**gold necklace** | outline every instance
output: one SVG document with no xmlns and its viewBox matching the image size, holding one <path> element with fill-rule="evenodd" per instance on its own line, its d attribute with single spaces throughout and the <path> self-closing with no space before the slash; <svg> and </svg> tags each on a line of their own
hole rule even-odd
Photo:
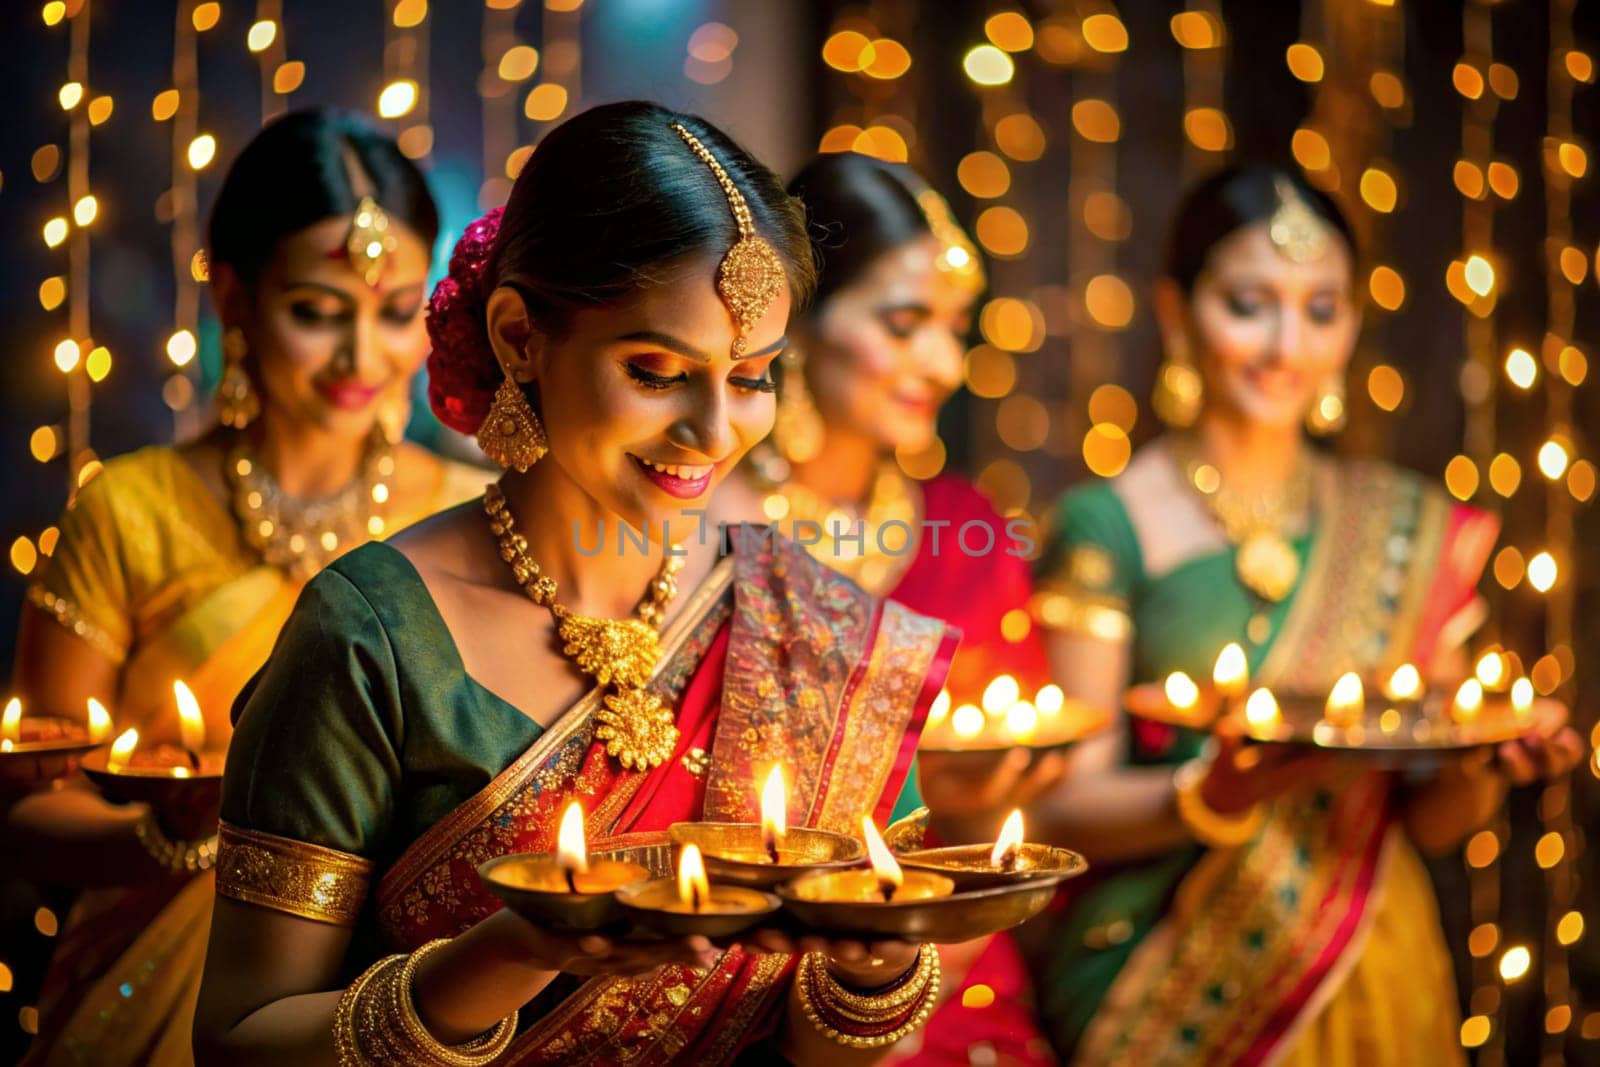
<svg viewBox="0 0 1600 1067">
<path fill-rule="evenodd" d="M 1172 452 L 1181 469 L 1185 483 L 1194 490 L 1235 548 L 1235 571 L 1241 583 L 1254 594 L 1271 603 L 1281 602 L 1294 588 L 1301 572 L 1300 558 L 1284 532 L 1290 521 L 1305 512 L 1311 503 L 1315 469 L 1309 450 L 1303 448 L 1290 480 L 1278 490 L 1242 491 L 1223 486 L 1219 472 L 1200 456 L 1196 442 L 1186 437 L 1173 438 Z"/>
<path fill-rule="evenodd" d="M 307 580 L 334 558 L 369 538 L 382 535 L 386 525 L 384 514 L 391 492 L 389 482 L 395 471 L 394 448 L 377 436 L 368 451 L 361 474 L 338 492 L 322 498 L 301 500 L 288 495 L 268 472 L 243 436 L 229 452 L 223 471 L 231 489 L 230 507 L 245 539 L 267 564 L 281 569 L 298 580 Z"/>
<path fill-rule="evenodd" d="M 556 599 L 557 583 L 528 555 L 526 539 L 516 530 L 516 523 L 501 487 L 494 483 L 485 490 L 484 505 L 503 560 L 511 567 L 517 582 L 534 602 L 549 609 L 556 620 L 564 654 L 584 673 L 610 689 L 597 716 L 596 738 L 605 741 L 607 752 L 626 769 L 648 770 L 670 759 L 679 738 L 674 715 L 656 695 L 646 690 L 660 658 L 659 630 L 666 608 L 677 592 L 677 576 L 686 561 L 684 555 L 669 553 L 631 618 L 616 620 L 577 615 Z"/>
<path fill-rule="evenodd" d="M 751 470 L 764 494 L 762 509 L 768 520 L 789 523 L 791 531 L 801 523 L 812 523 L 823 533 L 819 540 L 804 539 L 809 554 L 870 592 L 881 593 L 891 578 L 896 577 L 915 549 L 919 504 L 916 485 L 901 471 L 892 457 L 878 464 L 866 501 L 858 508 L 839 504 L 819 495 L 793 478 L 789 463 L 764 444 L 752 452 Z M 899 524 L 904 532 L 899 538 L 884 529 Z M 861 535 L 859 546 L 853 532 L 859 528 Z"/>
</svg>

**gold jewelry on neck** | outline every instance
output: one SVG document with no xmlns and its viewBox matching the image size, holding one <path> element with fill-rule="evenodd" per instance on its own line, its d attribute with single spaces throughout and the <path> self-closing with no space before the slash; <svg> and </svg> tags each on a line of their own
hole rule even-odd
<svg viewBox="0 0 1600 1067">
<path fill-rule="evenodd" d="M 781 291 L 785 276 L 782 262 L 773 247 L 757 234 L 745 197 L 718 161 L 696 136 L 679 122 L 671 126 L 712 172 L 725 194 L 738 228 L 739 238 L 720 262 L 716 280 L 717 291 L 734 319 L 738 333 L 732 347 L 733 355 L 741 355 L 747 350 L 748 334 L 764 316 Z"/>
<path fill-rule="evenodd" d="M 915 554 L 920 505 L 920 489 L 900 469 L 893 458 L 882 460 L 875 471 L 867 498 L 858 506 L 830 501 L 794 479 L 791 465 L 770 446 L 763 443 L 751 451 L 751 469 L 758 488 L 763 491 L 762 509 L 768 520 L 784 523 L 793 531 L 801 523 L 813 524 L 823 533 L 819 540 L 804 545 L 815 559 L 848 577 L 870 593 L 884 593 Z M 900 526 L 903 532 L 897 535 L 891 527 Z"/>
<path fill-rule="evenodd" d="M 345 239 L 345 250 L 351 266 L 369 286 L 375 285 L 381 277 L 387 258 L 397 247 L 397 240 L 390 227 L 390 219 L 372 196 L 368 195 L 361 199 L 351 217 L 351 223 Z"/>
<path fill-rule="evenodd" d="M 1200 456 L 1197 443 L 1188 437 L 1174 437 L 1171 450 L 1186 484 L 1194 490 L 1235 548 L 1235 571 L 1241 583 L 1250 591 L 1268 602 L 1279 603 L 1293 591 L 1301 571 L 1300 559 L 1285 532 L 1290 522 L 1311 505 L 1315 468 L 1309 449 L 1303 448 L 1290 480 L 1278 490 L 1242 491 L 1223 485 L 1219 471 Z"/>
<path fill-rule="evenodd" d="M 549 609 L 556 620 L 563 653 L 584 673 L 610 689 L 597 716 L 596 737 L 606 743 L 607 752 L 626 769 L 648 770 L 671 758 L 679 738 L 674 716 L 657 695 L 646 690 L 661 656 L 659 633 L 665 610 L 677 592 L 677 576 L 686 561 L 682 554 L 669 551 L 631 618 L 616 620 L 577 615 L 556 599 L 557 585 L 528 554 L 526 539 L 519 532 L 501 486 L 492 483 L 485 492 L 484 508 L 498 543 L 501 557 L 511 568 L 517 582 L 534 602 Z"/>
<path fill-rule="evenodd" d="M 230 505 L 245 539 L 267 564 L 283 570 L 296 580 L 307 580 L 337 556 L 372 537 L 382 536 L 386 526 L 385 513 L 395 469 L 394 449 L 375 433 L 360 474 L 342 489 L 326 497 L 304 500 L 287 495 L 265 468 L 248 442 L 242 436 L 228 454 L 223 471 L 231 489 Z"/>
<path fill-rule="evenodd" d="M 916 199 L 932 234 L 943 247 L 935 265 L 939 270 L 950 275 L 964 288 L 972 292 L 980 292 L 985 287 L 986 281 L 981 259 L 967 235 L 955 221 L 946 200 L 937 192 L 929 187 L 918 194 Z"/>
<path fill-rule="evenodd" d="M 1280 176 L 1274 178 L 1274 188 L 1279 204 L 1269 222 L 1269 237 L 1272 243 L 1283 256 L 1292 262 L 1302 264 L 1319 259 L 1325 254 L 1331 233 L 1331 227 L 1311 208 L 1287 179 Z"/>
</svg>

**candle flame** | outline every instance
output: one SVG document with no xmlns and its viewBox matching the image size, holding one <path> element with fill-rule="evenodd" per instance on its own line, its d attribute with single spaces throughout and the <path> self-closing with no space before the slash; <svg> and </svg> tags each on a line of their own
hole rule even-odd
<svg viewBox="0 0 1600 1067">
<path fill-rule="evenodd" d="M 981 697 L 981 704 L 984 710 L 991 714 L 999 714 L 1005 711 L 1020 698 L 1020 686 L 1014 677 L 1008 674 L 1001 674 L 989 683 Z"/>
<path fill-rule="evenodd" d="M 1009 869 L 1015 866 L 1024 838 L 1022 816 L 1020 809 L 1014 809 L 1006 819 L 991 853 L 990 860 L 992 866 Z"/>
<path fill-rule="evenodd" d="M 111 747 L 107 762 L 108 769 L 114 773 L 118 772 L 126 766 L 139 741 L 139 731 L 135 728 L 129 728 L 116 738 Z"/>
<path fill-rule="evenodd" d="M 1031 702 L 1019 701 L 1011 706 L 1006 715 L 1007 728 L 1019 742 L 1024 743 L 1031 741 L 1038 724 L 1038 711 Z"/>
<path fill-rule="evenodd" d="M 1497 688 L 1504 680 L 1506 669 L 1504 658 L 1500 653 L 1492 650 L 1487 652 L 1477 661 L 1474 672 L 1478 681 L 1486 688 L 1491 689 Z"/>
<path fill-rule="evenodd" d="M 103 743 L 110 735 L 113 725 L 111 717 L 106 708 L 96 699 L 91 697 L 87 701 L 87 717 L 89 738 L 91 742 L 96 744 Z"/>
<path fill-rule="evenodd" d="M 1525 721 L 1530 716 L 1535 696 L 1534 686 L 1527 677 L 1520 677 L 1512 685 L 1510 691 L 1510 699 L 1515 716 L 1520 721 Z"/>
<path fill-rule="evenodd" d="M 878 879 L 885 901 L 891 900 L 894 892 L 903 882 L 903 872 L 869 815 L 862 815 L 861 828 L 871 866 Z"/>
<path fill-rule="evenodd" d="M 1258 688 L 1250 694 L 1246 704 L 1245 715 L 1247 722 L 1252 726 L 1259 728 L 1269 728 L 1277 726 L 1280 720 L 1280 711 L 1277 701 L 1268 688 Z"/>
<path fill-rule="evenodd" d="M 19 698 L 13 696 L 5 705 L 3 716 L 0 716 L 0 737 L 14 744 L 21 741 L 20 730 L 20 725 L 22 714 L 22 704 Z"/>
<path fill-rule="evenodd" d="M 204 748 L 206 732 L 203 716 L 197 701 L 188 686 L 181 679 L 173 682 L 173 688 L 179 712 L 182 747 L 193 753 L 199 754 Z"/>
<path fill-rule="evenodd" d="M 1457 723 L 1466 724 L 1474 720 L 1481 710 L 1483 703 L 1483 685 L 1477 678 L 1468 678 L 1458 689 L 1450 712 Z"/>
<path fill-rule="evenodd" d="M 677 879 L 679 896 L 682 902 L 698 913 L 710 895 L 710 888 L 699 847 L 691 842 L 683 846 L 680 856 Z"/>
<path fill-rule="evenodd" d="M 1063 707 L 1065 703 L 1065 696 L 1063 690 L 1057 684 L 1051 683 L 1039 688 L 1033 703 L 1040 714 L 1047 716 L 1052 716 L 1058 713 Z"/>
<path fill-rule="evenodd" d="M 951 719 L 952 728 L 958 737 L 964 740 L 969 740 L 979 735 L 984 728 L 985 720 L 982 710 L 973 705 L 966 704 L 957 708 L 953 713 Z"/>
<path fill-rule="evenodd" d="M 562 869 L 570 874 L 588 873 L 588 854 L 584 831 L 583 812 L 579 802 L 573 801 L 565 809 L 558 830 L 557 852 L 558 862 Z"/>
<path fill-rule="evenodd" d="M 1390 699 L 1398 701 L 1415 699 L 1419 694 L 1422 686 L 1420 672 L 1414 664 L 1406 663 L 1396 669 L 1389 678 L 1386 689 L 1386 694 Z"/>
<path fill-rule="evenodd" d="M 761 796 L 761 820 L 763 845 L 773 862 L 778 862 L 780 849 L 787 831 L 786 812 L 787 788 L 781 765 L 775 765 L 767 777 Z"/>
<path fill-rule="evenodd" d="M 1247 662 L 1243 649 L 1239 644 L 1230 642 L 1220 652 L 1213 667 L 1213 681 L 1217 688 L 1226 696 L 1237 696 L 1247 688 L 1249 674 Z"/>
<path fill-rule="evenodd" d="M 1199 699 L 1199 691 L 1197 686 L 1187 674 L 1181 671 L 1175 671 L 1166 678 L 1164 685 L 1164 692 L 1167 700 L 1174 709 L 1181 711 L 1188 711 L 1194 708 Z"/>
<path fill-rule="evenodd" d="M 942 688 L 930 707 L 927 722 L 929 726 L 936 725 L 949 715 L 951 708 L 951 699 L 948 690 Z"/>
<path fill-rule="evenodd" d="M 1357 724 L 1364 718 L 1365 702 L 1364 688 L 1359 676 L 1353 672 L 1347 672 L 1339 677 L 1328 696 L 1325 706 L 1325 718 L 1339 728 L 1348 728 Z"/>
</svg>

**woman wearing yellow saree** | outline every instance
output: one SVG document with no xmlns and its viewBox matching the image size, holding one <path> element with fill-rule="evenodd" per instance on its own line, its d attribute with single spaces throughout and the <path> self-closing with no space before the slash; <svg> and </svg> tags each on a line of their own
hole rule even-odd
<svg viewBox="0 0 1600 1067">
<path fill-rule="evenodd" d="M 290 115 L 261 131 L 230 168 L 213 210 L 208 238 L 213 297 L 223 326 L 226 364 L 218 399 L 220 425 L 189 445 L 149 447 L 115 459 L 79 490 L 60 521 L 61 536 L 24 613 L 17 664 L 18 689 L 31 710 L 80 718 L 91 696 L 111 709 L 119 730 L 135 726 L 147 743 L 178 739 L 173 681 L 187 682 L 205 715 L 210 748 L 228 738 L 231 700 L 264 661 L 303 584 L 324 563 L 370 537 L 393 531 L 480 490 L 485 476 L 400 440 L 410 384 L 427 350 L 421 311 L 438 216 L 422 176 L 393 144 L 350 118 L 320 111 Z M 83 894 L 68 921 L 41 995 L 41 1030 L 29 1063 L 191 1063 L 189 1035 L 212 901 L 211 840 L 172 840 L 143 806 L 112 806 L 88 788 L 71 788 L 21 799 L 8 813 L 9 834 L 34 857 L 29 874 L 41 881 L 103 887 Z"/>
<path fill-rule="evenodd" d="M 714 487 L 773 425 L 772 364 L 784 347 L 789 314 L 809 297 L 815 273 L 800 213 L 772 174 L 704 120 L 637 101 L 593 108 L 549 132 L 518 177 L 507 206 L 470 227 L 432 301 L 431 401 L 445 422 L 477 437 L 508 472 L 484 498 L 338 561 L 308 586 L 271 661 L 242 698 L 225 781 L 216 915 L 195 1033 L 199 1060 L 219 1064 L 729 1062 L 744 1054 L 853 1065 L 922 1024 L 938 991 L 937 955 L 929 945 L 762 941 L 717 952 L 701 937 L 640 944 L 552 933 L 501 909 L 475 876 L 477 863 L 508 852 L 553 850 L 559 816 L 574 799 L 583 808 L 590 847 L 663 839 L 674 820 L 754 818 L 760 779 L 775 762 L 788 773 L 792 821 L 848 830 L 888 814 L 905 779 L 927 709 L 942 682 L 955 638 L 944 625 L 865 593 L 788 541 L 744 526 L 724 554 L 694 520 Z"/>
<path fill-rule="evenodd" d="M 1224 643 L 1242 644 L 1257 684 L 1324 693 L 1345 670 L 1380 679 L 1408 661 L 1441 682 L 1459 678 L 1462 643 L 1481 619 L 1474 588 L 1497 531 L 1493 517 L 1454 503 L 1419 477 L 1376 462 L 1341 462 L 1312 450 L 1302 433 L 1342 414 L 1342 378 L 1359 330 L 1351 233 L 1331 201 L 1292 174 L 1257 164 L 1218 173 L 1184 200 L 1156 306 L 1168 350 L 1156 408 L 1181 430 L 1142 449 L 1118 478 L 1069 491 L 1057 507 L 1055 536 L 1042 561 L 1050 651 L 1058 679 L 1078 696 L 1112 705 L 1130 681 L 1158 681 L 1176 669 L 1205 678 Z M 1497 808 L 1507 783 L 1570 769 L 1581 751 L 1571 730 L 1501 746 L 1495 766 L 1476 756 L 1450 762 L 1428 778 L 1371 770 L 1372 765 L 1222 744 L 1209 754 L 1193 733 L 1135 720 L 1077 752 L 1073 771 L 1029 825 L 1082 848 L 1097 865 L 1037 954 L 1041 1005 L 1061 1052 L 1081 1065 L 1282 1064 L 1335 1067 L 1460 1063 L 1454 983 L 1429 881 L 1416 853 L 1449 849 Z"/>
</svg>

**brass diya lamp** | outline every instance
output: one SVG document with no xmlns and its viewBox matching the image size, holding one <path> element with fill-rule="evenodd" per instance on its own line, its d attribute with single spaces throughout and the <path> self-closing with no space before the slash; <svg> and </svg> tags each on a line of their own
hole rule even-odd
<svg viewBox="0 0 1600 1067">
<path fill-rule="evenodd" d="M 777 887 L 788 911 L 810 930 L 845 936 L 875 939 L 948 940 L 927 935 L 941 913 L 946 912 L 955 886 L 953 879 L 941 873 L 917 869 L 903 870 L 869 816 L 862 816 L 862 827 L 870 868 L 812 873 Z"/>
<path fill-rule="evenodd" d="M 507 855 L 487 861 L 477 871 L 486 888 L 516 912 L 534 923 L 567 932 L 598 931 L 616 922 L 621 917 L 614 891 L 649 879 L 650 871 L 641 864 L 589 853 L 584 832 L 582 807 L 575 801 L 567 806 L 558 829 L 557 853 Z"/>
<path fill-rule="evenodd" d="M 655 933 L 675 937 L 702 936 L 710 938 L 726 938 L 745 932 L 777 912 L 781 905 L 778 898 L 768 893 L 742 886 L 713 884 L 709 881 L 699 846 L 689 842 L 681 847 L 676 877 L 651 880 L 620 888 L 615 895 L 623 913 L 637 926 Z"/>
<path fill-rule="evenodd" d="M 111 799 L 147 803 L 160 814 L 164 823 L 185 837 L 197 837 L 215 831 L 215 813 L 220 801 L 225 752 L 207 749 L 203 715 L 190 689 L 180 680 L 173 685 L 180 723 L 180 744 L 163 743 L 141 746 L 139 730 L 131 727 L 119 734 L 109 747 L 92 751 L 82 759 L 82 768 L 87 777 Z"/>
<path fill-rule="evenodd" d="M 1046 684 L 1029 699 L 1024 698 L 1018 681 L 1004 673 L 991 680 L 985 688 L 978 704 L 966 703 L 955 705 L 948 691 L 941 691 L 930 709 L 919 746 L 920 750 L 975 758 L 1007 753 L 1017 747 L 1045 749 L 1066 748 L 1109 727 L 1112 718 L 1106 711 L 1077 700 L 1068 699 L 1058 685 Z"/>
<path fill-rule="evenodd" d="M 670 838 L 676 845 L 696 845 L 710 876 L 719 883 L 768 890 L 783 882 L 814 871 L 844 868 L 858 864 L 865 855 L 861 843 L 846 835 L 818 829 L 787 826 L 787 783 L 780 766 L 773 767 L 761 792 L 761 823 L 682 822 L 669 827 Z"/>
<path fill-rule="evenodd" d="M 99 701 L 89 698 L 87 724 L 56 716 L 24 716 L 21 699 L 12 697 L 0 715 L 0 790 L 28 790 L 64 776 L 77 768 L 83 756 L 103 743 L 111 729 L 111 718 Z"/>
<path fill-rule="evenodd" d="M 899 861 L 903 868 L 942 875 L 952 880 L 958 892 L 1037 880 L 1055 883 L 1087 871 L 1087 863 L 1082 856 L 1070 850 L 1024 841 L 1022 811 L 1014 810 L 1007 818 L 994 844 L 973 844 L 914 850 L 900 854 Z"/>
</svg>

